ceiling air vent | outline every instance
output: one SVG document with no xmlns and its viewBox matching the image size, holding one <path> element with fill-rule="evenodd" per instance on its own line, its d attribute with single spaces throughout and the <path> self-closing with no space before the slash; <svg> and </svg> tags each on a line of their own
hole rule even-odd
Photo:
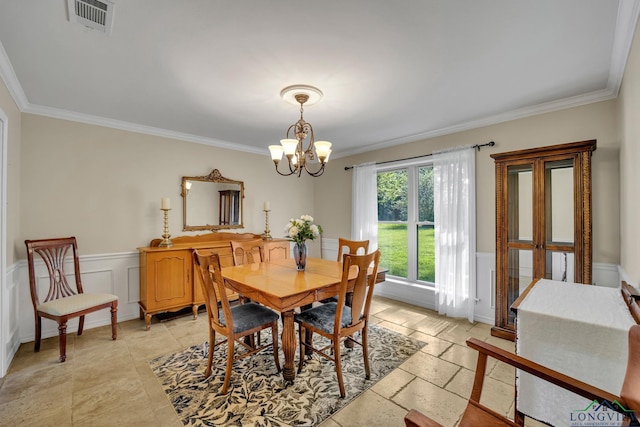
<svg viewBox="0 0 640 427">
<path fill-rule="evenodd" d="M 107 34 L 111 34 L 114 3 L 104 0 L 67 0 L 69 19 L 72 22 L 76 22 L 89 28 L 98 30 Z"/>
</svg>

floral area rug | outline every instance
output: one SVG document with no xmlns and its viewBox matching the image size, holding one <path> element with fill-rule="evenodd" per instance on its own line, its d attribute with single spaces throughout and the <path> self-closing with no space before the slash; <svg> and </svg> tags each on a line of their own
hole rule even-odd
<svg viewBox="0 0 640 427">
<path fill-rule="evenodd" d="M 210 378 L 204 378 L 209 343 L 193 346 L 180 352 L 156 358 L 148 362 L 184 425 L 193 426 L 316 426 L 385 376 L 425 345 L 425 343 L 373 324 L 369 328 L 369 351 L 371 371 L 371 378 L 366 381 L 361 347 L 357 345 L 352 349 L 342 351 L 342 363 L 346 394 L 346 398 L 340 398 L 335 366 L 332 362 L 316 355 L 307 360 L 302 370 L 293 383 L 286 386 L 281 374 L 276 371 L 271 349 L 235 362 L 228 394 L 220 394 L 223 384 L 226 359 L 226 344 L 218 347 L 214 353 L 213 370 Z M 271 339 L 269 332 L 261 337 L 263 341 Z M 314 345 L 317 341 L 323 338 L 314 335 Z M 297 350 L 295 363 L 297 368 L 299 350 Z"/>
</svg>

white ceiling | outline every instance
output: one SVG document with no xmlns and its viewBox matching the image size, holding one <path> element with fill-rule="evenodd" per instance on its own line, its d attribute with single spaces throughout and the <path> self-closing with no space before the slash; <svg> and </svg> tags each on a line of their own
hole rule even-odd
<svg viewBox="0 0 640 427">
<path fill-rule="evenodd" d="M 66 0 L 0 0 L 0 74 L 23 111 L 150 133 L 258 153 L 268 154 L 267 146 L 284 138 L 287 127 L 299 118 L 299 109 L 278 97 L 282 88 L 294 84 L 311 84 L 324 91 L 324 100 L 305 109 L 305 119 L 314 126 L 316 138 L 334 142 L 333 158 L 534 114 L 616 97 L 639 12 L 639 0 L 404 0 L 398 3 L 387 0 L 240 0 L 116 0 L 111 36 L 68 21 Z"/>
</svg>

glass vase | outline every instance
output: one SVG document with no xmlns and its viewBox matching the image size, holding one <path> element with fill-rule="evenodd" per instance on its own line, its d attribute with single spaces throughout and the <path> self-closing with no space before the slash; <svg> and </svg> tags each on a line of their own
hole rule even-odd
<svg viewBox="0 0 640 427">
<path fill-rule="evenodd" d="M 305 243 L 297 243 L 297 241 L 294 245 L 294 257 L 298 271 L 304 271 L 306 266 L 307 251 L 307 247 Z"/>
</svg>

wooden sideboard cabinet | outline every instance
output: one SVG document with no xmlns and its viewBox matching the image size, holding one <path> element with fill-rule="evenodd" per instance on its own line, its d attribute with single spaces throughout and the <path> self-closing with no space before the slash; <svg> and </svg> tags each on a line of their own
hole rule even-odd
<svg viewBox="0 0 640 427">
<path fill-rule="evenodd" d="M 173 247 L 159 247 L 160 239 L 153 239 L 148 246 L 138 248 L 140 259 L 140 317 L 145 319 L 146 328 L 150 329 L 151 317 L 157 313 L 178 311 L 187 307 L 192 307 L 194 319 L 197 317 L 198 307 L 204 304 L 204 300 L 201 281 L 195 270 L 193 259 L 193 252 L 196 248 L 202 253 L 219 253 L 222 267 L 234 265 L 230 245 L 230 240 L 244 240 L 261 239 L 260 235 L 249 233 L 235 233 L 222 232 L 191 236 L 183 236 L 172 239 Z M 265 259 L 289 258 L 289 241 L 285 239 L 275 239 L 268 241 L 264 241 L 265 249 Z M 238 299 L 238 295 L 229 290 L 229 299 Z"/>
</svg>

